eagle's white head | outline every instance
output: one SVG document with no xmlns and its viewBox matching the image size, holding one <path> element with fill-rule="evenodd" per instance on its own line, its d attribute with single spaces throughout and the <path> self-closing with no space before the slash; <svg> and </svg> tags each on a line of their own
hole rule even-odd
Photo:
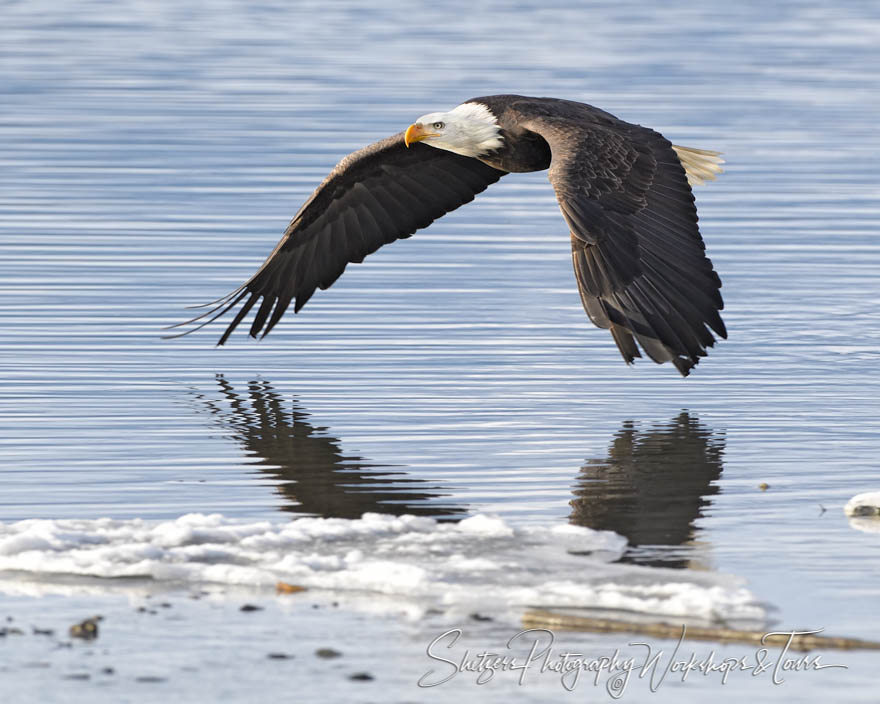
<svg viewBox="0 0 880 704">
<path fill-rule="evenodd" d="M 407 147 L 414 142 L 422 141 L 431 146 L 471 157 L 477 157 L 501 146 L 503 141 L 496 117 L 486 106 L 479 103 L 468 102 L 460 105 L 448 112 L 437 112 L 424 115 L 408 128 L 405 134 L 405 143 Z"/>
</svg>

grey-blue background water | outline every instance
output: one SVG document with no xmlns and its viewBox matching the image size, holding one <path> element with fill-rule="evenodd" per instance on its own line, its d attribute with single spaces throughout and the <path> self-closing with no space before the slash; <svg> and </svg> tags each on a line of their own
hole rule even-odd
<svg viewBox="0 0 880 704">
<path fill-rule="evenodd" d="M 0 13 L 0 518 L 172 518 L 191 511 L 276 520 L 298 510 L 340 515 L 380 509 L 449 517 L 488 511 L 520 524 L 579 521 L 637 535 L 629 559 L 680 566 L 690 564 L 743 576 L 780 624 L 866 638 L 877 636 L 878 539 L 850 527 L 840 509 L 851 495 L 877 487 L 880 440 L 879 184 L 880 16 L 874 3 L 468 3 L 6 2 Z M 422 234 L 379 251 L 258 344 L 238 335 L 225 348 L 215 349 L 216 329 L 175 341 L 160 340 L 161 328 L 186 317 L 185 305 L 214 299 L 242 282 L 270 251 L 293 212 L 342 155 L 403 128 L 422 113 L 499 92 L 558 96 L 593 103 L 625 119 L 655 127 L 676 143 L 724 151 L 727 172 L 697 193 L 703 236 L 723 283 L 729 337 L 687 378 L 644 361 L 626 368 L 606 332 L 593 328 L 582 311 L 571 271 L 567 234 L 545 174 L 511 176 Z M 873 702 L 870 657 L 850 653 L 848 672 L 815 672 L 780 687 L 751 685 L 756 695 Z M 684 494 L 676 526 L 666 526 L 651 499 L 672 485 Z M 389 675 L 394 702 L 423 697 L 413 686 L 422 663 Z M 260 414 L 280 398 L 286 441 L 267 444 Z M 743 690 L 713 682 L 665 691 L 667 696 L 740 696 Z M 50 668 L 43 702 L 69 696 Z M 172 696 L 181 678 L 169 677 L 162 697 Z M 469 688 L 463 696 L 489 697 L 492 690 Z M 325 506 L 328 492 L 342 497 L 340 507 Z M 315 459 L 290 460 L 292 448 Z M 514 686 L 504 696 L 528 696 Z"/>
</svg>

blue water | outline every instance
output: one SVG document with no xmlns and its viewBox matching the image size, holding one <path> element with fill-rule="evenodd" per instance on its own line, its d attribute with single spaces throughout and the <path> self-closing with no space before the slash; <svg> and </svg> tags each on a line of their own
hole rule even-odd
<svg viewBox="0 0 880 704">
<path fill-rule="evenodd" d="M 276 519 L 301 513 L 352 517 L 367 509 L 450 518 L 490 511 L 518 523 L 574 522 L 621 532 L 631 540 L 630 562 L 740 574 L 781 625 L 823 627 L 837 635 L 877 638 L 878 535 L 851 529 L 840 509 L 849 497 L 880 485 L 880 310 L 878 197 L 880 22 L 873 4 L 769 3 L 443 3 L 439 4 L 82 2 L 3 3 L 0 14 L 0 518 L 171 518 L 194 511 Z M 501 91 L 589 101 L 627 120 L 653 126 L 678 144 L 724 151 L 727 164 L 720 180 L 697 190 L 702 234 L 722 281 L 729 335 L 687 379 L 645 360 L 626 368 L 607 333 L 592 327 L 580 306 L 571 268 L 567 233 L 545 174 L 512 175 L 425 232 L 373 254 L 257 344 L 240 333 L 217 349 L 218 328 L 168 342 L 160 329 L 188 317 L 184 306 L 209 301 L 240 285 L 271 250 L 294 211 L 342 155 L 406 127 L 417 115 Z M 756 694 L 824 702 L 846 688 L 848 701 L 873 701 L 870 657 L 844 653 L 849 671 L 815 673 Z M 690 683 L 664 695 L 739 696 L 736 684 Z M 422 661 L 400 675 L 386 701 L 414 699 Z M 162 697 L 188 690 L 170 677 Z M 63 690 L 48 688 L 42 701 L 62 701 Z"/>
</svg>

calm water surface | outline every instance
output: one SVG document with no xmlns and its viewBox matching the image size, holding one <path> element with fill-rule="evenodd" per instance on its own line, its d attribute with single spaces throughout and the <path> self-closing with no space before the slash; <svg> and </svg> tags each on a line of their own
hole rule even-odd
<svg viewBox="0 0 880 704">
<path fill-rule="evenodd" d="M 840 509 L 853 494 L 880 488 L 880 257 L 878 200 L 880 21 L 873 3 L 708 3 L 486 4 L 175 3 L 11 2 L 0 11 L 0 520 L 84 518 L 170 519 L 192 512 L 277 521 L 304 514 L 357 519 L 365 511 L 432 516 L 446 521 L 490 512 L 517 526 L 573 523 L 626 536 L 625 563 L 738 574 L 768 610 L 770 626 L 826 628 L 833 634 L 878 639 L 879 535 L 852 529 Z M 339 157 L 402 128 L 422 113 L 501 91 L 588 101 L 631 121 L 652 126 L 679 144 L 722 150 L 727 173 L 697 193 L 702 233 L 722 279 L 729 335 L 687 379 L 645 360 L 626 368 L 607 333 L 591 327 L 577 299 L 565 229 L 545 174 L 513 175 L 421 234 L 374 254 L 258 344 L 241 334 L 217 349 L 218 328 L 173 341 L 160 340 L 161 328 L 186 318 L 184 306 L 211 300 L 238 286 L 271 250 L 292 214 Z M 874 701 L 871 657 L 843 653 L 848 669 L 805 674 L 785 684 L 693 682 L 659 691 L 655 697 L 796 696 L 799 701 Z M 385 642 L 407 666 L 387 671 L 386 702 L 428 696 L 415 688 L 430 628 L 339 615 L 313 627 Z M 21 700 L 62 701 L 59 670 L 33 672 Z M 64 601 L 7 596 L 10 610 L 64 614 Z M 462 696 L 531 696 L 511 680 L 492 689 L 461 685 Z M 193 680 L 177 674 L 150 694 L 192 696 Z M 624 640 L 584 635 L 575 643 L 611 651 Z M 484 645 L 503 644 L 511 631 L 481 625 Z M 96 610 L 113 611 L 113 595 L 96 589 Z M 198 649 L 194 636 L 180 635 L 182 651 Z M 83 698 L 96 697 L 95 681 L 80 684 Z M 247 629 L 216 637 L 260 637 Z M 265 678 L 267 697 L 284 683 Z M 362 665 L 384 673 L 376 658 Z"/>
</svg>

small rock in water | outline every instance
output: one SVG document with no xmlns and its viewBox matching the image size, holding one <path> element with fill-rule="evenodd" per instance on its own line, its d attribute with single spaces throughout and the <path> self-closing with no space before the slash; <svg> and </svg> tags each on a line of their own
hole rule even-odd
<svg viewBox="0 0 880 704">
<path fill-rule="evenodd" d="M 320 648 L 315 651 L 315 655 L 318 657 L 327 659 L 341 657 L 342 653 L 332 648 Z"/>
<path fill-rule="evenodd" d="M 71 637 L 79 638 L 89 640 L 97 638 L 98 634 L 98 621 L 102 619 L 100 616 L 86 619 L 80 623 L 72 625 L 69 630 Z"/>
</svg>

